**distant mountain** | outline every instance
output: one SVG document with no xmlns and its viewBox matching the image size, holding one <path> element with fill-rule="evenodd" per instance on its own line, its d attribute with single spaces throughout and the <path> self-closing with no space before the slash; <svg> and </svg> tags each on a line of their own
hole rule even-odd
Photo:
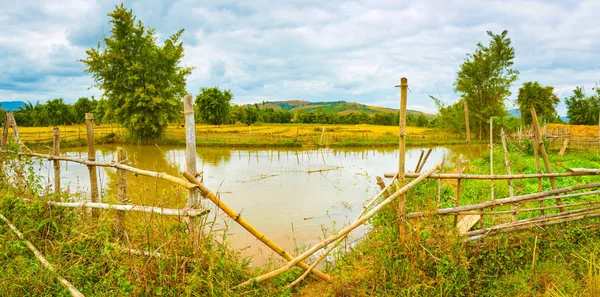
<svg viewBox="0 0 600 297">
<path fill-rule="evenodd" d="M 21 101 L 3 101 L 5 102 L 0 102 L 0 106 L 3 110 L 12 111 L 18 110 L 19 108 L 20 107 L 25 105 L 25 102 Z"/>
<path fill-rule="evenodd" d="M 336 113 L 340 114 L 357 113 L 363 111 L 369 114 L 373 114 L 377 112 L 393 113 L 397 113 L 398 109 L 387 108 L 362 104 L 354 102 L 339 101 L 329 102 L 312 102 L 300 100 L 288 100 L 286 101 L 266 101 L 257 105 L 261 108 L 271 108 L 275 110 L 287 110 L 293 112 L 301 110 L 312 111 L 321 110 L 326 113 Z M 436 116 L 415 110 L 407 110 L 407 114 L 420 115 L 422 114 L 429 118 Z"/>
</svg>

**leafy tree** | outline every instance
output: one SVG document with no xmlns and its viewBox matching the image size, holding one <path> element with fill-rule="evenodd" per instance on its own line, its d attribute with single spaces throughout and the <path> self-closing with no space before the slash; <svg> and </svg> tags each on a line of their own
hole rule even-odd
<svg viewBox="0 0 600 297">
<path fill-rule="evenodd" d="M 530 110 L 532 105 L 535 107 L 536 113 L 541 121 L 545 120 L 549 122 L 556 122 L 558 117 L 556 110 L 556 106 L 560 100 L 553 92 L 554 88 L 551 86 L 542 87 L 538 82 L 526 82 L 519 90 L 517 101 L 520 107 L 521 118 L 524 124 L 528 125 L 532 123 L 532 118 Z"/>
<path fill-rule="evenodd" d="M 241 105 L 234 105 L 231 107 L 230 116 L 230 121 L 232 124 L 239 123 L 237 122 L 243 123 L 245 122 L 246 114 L 246 107 Z"/>
<path fill-rule="evenodd" d="M 598 87 L 594 88 L 596 94 L 587 97 L 584 90 L 582 87 L 577 87 L 569 98 L 565 98 L 565 102 L 568 110 L 567 115 L 570 124 L 581 125 L 593 125 L 598 124 L 598 118 L 600 110 L 600 90 Z"/>
<path fill-rule="evenodd" d="M 58 98 L 56 99 L 50 100 L 44 105 L 42 115 L 42 125 L 44 126 L 69 124 L 73 123 L 73 118 L 72 111 L 69 105 L 65 104 L 62 98 Z"/>
<path fill-rule="evenodd" d="M 504 116 L 506 112 L 504 105 L 505 99 L 511 94 L 509 89 L 511 85 L 517 78 L 519 71 L 512 68 L 515 55 L 514 49 L 511 45 L 511 41 L 507 36 L 507 30 L 497 35 L 488 30 L 487 34 L 491 37 L 490 43 L 487 47 L 478 42 L 475 53 L 467 55 L 458 73 L 457 78 L 454 84 L 455 90 L 461 94 L 463 98 L 467 100 L 469 107 L 469 116 L 477 123 L 474 132 L 479 134 L 480 139 L 485 131 L 487 125 L 484 125 L 491 116 Z"/>
<path fill-rule="evenodd" d="M 464 104 L 462 99 L 450 105 L 446 105 L 439 99 L 433 96 L 429 98 L 433 99 L 438 109 L 439 115 L 436 120 L 436 122 L 439 128 L 455 133 L 461 133 L 466 131 L 466 126 L 464 110 Z"/>
<path fill-rule="evenodd" d="M 249 126 L 255 123 L 258 119 L 258 113 L 259 109 L 257 105 L 253 106 L 250 106 L 246 108 L 246 113 L 244 121 L 245 124 Z"/>
<path fill-rule="evenodd" d="M 96 109 L 97 105 L 97 100 L 96 102 L 92 96 L 91 100 L 86 97 L 80 97 L 77 102 L 73 104 L 73 106 L 74 122 L 79 124 L 84 123 L 85 123 L 85 114 L 88 113 L 94 113 Z"/>
<path fill-rule="evenodd" d="M 86 51 L 87 59 L 81 61 L 87 66 L 86 72 L 92 74 L 94 80 L 97 87 L 104 91 L 104 96 L 107 100 L 106 108 L 111 118 L 122 124 L 128 129 L 130 136 L 146 140 L 158 138 L 162 135 L 168 123 L 179 116 L 178 103 L 185 94 L 185 77 L 191 73 L 192 68 L 180 66 L 180 62 L 184 55 L 183 45 L 179 40 L 184 30 L 179 31 L 165 40 L 162 46 L 156 44 L 157 39 L 154 29 L 148 29 L 128 10 L 121 3 L 113 12 L 108 14 L 112 27 L 110 36 L 103 39 L 104 47 L 97 46 Z"/>
<path fill-rule="evenodd" d="M 231 108 L 230 104 L 233 98 L 232 93 L 228 90 L 221 91 L 218 87 L 213 87 L 211 88 L 202 88 L 200 93 L 196 96 L 195 102 L 200 117 L 203 122 L 214 125 L 226 123 L 228 122 Z"/>
</svg>

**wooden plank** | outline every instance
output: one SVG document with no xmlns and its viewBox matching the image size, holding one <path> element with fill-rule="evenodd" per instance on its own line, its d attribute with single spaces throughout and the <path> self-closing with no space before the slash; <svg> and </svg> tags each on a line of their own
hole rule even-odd
<svg viewBox="0 0 600 297">
<path fill-rule="evenodd" d="M 472 215 L 463 215 L 459 216 L 459 220 L 456 226 L 460 234 L 463 234 L 470 230 L 481 218 L 482 216 L 479 214 L 474 214 Z"/>
</svg>

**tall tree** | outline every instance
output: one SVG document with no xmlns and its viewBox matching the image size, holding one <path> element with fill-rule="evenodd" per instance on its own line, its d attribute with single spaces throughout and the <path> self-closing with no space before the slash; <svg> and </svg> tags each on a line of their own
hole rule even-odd
<svg viewBox="0 0 600 297">
<path fill-rule="evenodd" d="M 50 100 L 44 105 L 42 118 L 44 119 L 42 124 L 43 126 L 56 125 L 60 125 L 69 124 L 73 123 L 73 118 L 72 111 L 69 105 L 65 104 L 62 98 L 58 98 L 56 99 Z"/>
<path fill-rule="evenodd" d="M 131 10 L 127 10 L 121 3 L 113 12 L 108 14 L 112 27 L 110 36 L 103 39 L 105 47 L 98 46 L 86 51 L 87 59 L 81 61 L 87 66 L 86 72 L 92 74 L 94 80 L 97 87 L 104 91 L 104 96 L 107 100 L 107 111 L 113 119 L 122 124 L 128 129 L 130 136 L 145 140 L 157 138 L 161 136 L 169 121 L 174 120 L 179 114 L 178 103 L 185 94 L 185 77 L 191 73 L 192 68 L 180 66 L 180 62 L 184 55 L 183 45 L 179 40 L 184 30 L 179 31 L 165 40 L 162 46 L 156 44 L 157 39 L 154 29 L 144 27 L 141 21 L 137 21 Z"/>
<path fill-rule="evenodd" d="M 583 125 L 594 125 L 598 124 L 600 108 L 600 88 L 597 87 L 593 89 L 596 93 L 590 96 L 586 95 L 584 90 L 582 87 L 578 87 L 572 92 L 574 94 L 564 100 L 567 106 L 567 115 L 570 124 Z"/>
<path fill-rule="evenodd" d="M 456 91 L 461 93 L 462 97 L 466 99 L 470 110 L 470 115 L 477 123 L 475 132 L 479 134 L 480 140 L 486 129 L 487 125 L 484 125 L 491 116 L 503 116 L 507 113 L 503 102 L 511 93 L 509 89 L 512 83 L 517 79 L 519 71 L 512 68 L 515 55 L 514 49 L 511 45 L 511 40 L 507 36 L 507 30 L 498 35 L 488 31 L 487 34 L 492 38 L 488 47 L 478 43 L 474 54 L 468 54 L 459 71 L 454 86 Z"/>
<path fill-rule="evenodd" d="M 538 82 L 526 82 L 519 90 L 517 100 L 520 110 L 521 118 L 524 124 L 528 125 L 532 123 L 532 118 L 530 110 L 531 106 L 533 105 L 536 111 L 537 116 L 541 121 L 545 120 L 549 122 L 556 122 L 558 118 L 556 111 L 556 105 L 561 101 L 554 93 L 554 88 L 551 86 L 542 87 Z"/>
<path fill-rule="evenodd" d="M 233 100 L 233 94 L 228 90 L 221 91 L 218 87 L 214 87 L 210 88 L 202 88 L 200 93 L 196 96 L 195 102 L 198 108 L 198 112 L 200 117 L 203 122 L 214 125 L 228 123 L 229 119 L 231 101 Z"/>
<path fill-rule="evenodd" d="M 92 96 L 91 100 L 86 97 L 82 97 L 77 100 L 78 101 L 73 104 L 73 108 L 74 118 L 75 123 L 76 123 L 80 124 L 85 122 L 85 114 L 88 113 L 94 113 L 95 109 L 96 109 L 97 101 L 96 102 Z"/>
</svg>

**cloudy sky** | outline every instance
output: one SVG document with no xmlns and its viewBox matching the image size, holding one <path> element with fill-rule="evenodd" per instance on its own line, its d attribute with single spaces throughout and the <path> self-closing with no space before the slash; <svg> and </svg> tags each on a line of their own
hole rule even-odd
<svg viewBox="0 0 600 297">
<path fill-rule="evenodd" d="M 506 28 L 516 50 L 515 66 L 521 73 L 509 101 L 514 101 L 518 87 L 524 82 L 534 80 L 542 84 L 555 86 L 555 92 L 563 100 L 575 86 L 584 86 L 589 92 L 600 79 L 600 1 L 260 1 L 182 1 L 154 0 L 150 1 L 126 1 L 124 5 L 132 10 L 147 26 L 155 28 L 160 38 L 165 38 L 183 27 L 185 52 L 184 65 L 196 67 L 187 83 L 188 92 L 196 95 L 202 86 L 217 86 L 232 90 L 237 104 L 276 100 L 300 99 L 314 101 L 330 101 L 343 100 L 390 107 L 398 106 L 398 89 L 394 87 L 403 75 L 409 79 L 409 108 L 429 112 L 436 112 L 429 95 L 438 96 L 449 103 L 457 100 L 459 94 L 453 93 L 453 84 L 458 70 L 467 53 L 473 52 L 478 42 L 488 43 L 487 30 L 499 33 Z M 0 101 L 41 101 L 61 97 L 71 103 L 83 96 L 100 95 L 99 89 L 91 88 L 92 80 L 78 60 L 85 57 L 85 50 L 96 45 L 110 29 L 107 15 L 120 1 L 16 1 L 0 0 Z M 558 112 L 564 115 L 566 111 L 562 101 Z"/>
</svg>

